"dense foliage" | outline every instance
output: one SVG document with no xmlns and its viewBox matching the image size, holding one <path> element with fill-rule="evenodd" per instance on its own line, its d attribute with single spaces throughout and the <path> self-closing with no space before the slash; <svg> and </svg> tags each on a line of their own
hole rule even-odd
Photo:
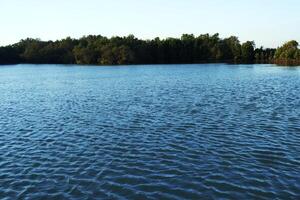
<svg viewBox="0 0 300 200">
<path fill-rule="evenodd" d="M 274 57 L 277 59 L 299 59 L 298 43 L 292 42 L 286 44 L 275 52 L 275 49 L 255 48 L 255 44 L 252 40 L 241 44 L 237 37 L 233 36 L 223 39 L 217 34 L 212 35 L 206 34 L 195 37 L 193 34 L 185 34 L 180 38 L 170 38 L 164 39 L 156 38 L 152 40 L 144 40 L 138 39 L 132 35 L 125 37 L 118 37 L 106 38 L 108 37 L 90 35 L 77 39 L 68 38 L 56 41 L 41 41 L 37 39 L 25 39 L 16 44 L 4 47 L 0 47 L 0 64 L 30 63 L 39 64 L 87 64 L 106 65 L 129 64 L 164 64 L 187 63 L 222 62 L 249 63 L 259 62 L 260 63 L 269 63 L 273 61 Z"/>
<path fill-rule="evenodd" d="M 299 45 L 297 41 L 296 41 L 293 40 L 286 43 L 281 47 L 279 47 L 276 51 L 274 58 L 275 62 L 279 64 L 288 65 L 299 65 L 300 63 L 300 50 L 298 47 Z"/>
</svg>

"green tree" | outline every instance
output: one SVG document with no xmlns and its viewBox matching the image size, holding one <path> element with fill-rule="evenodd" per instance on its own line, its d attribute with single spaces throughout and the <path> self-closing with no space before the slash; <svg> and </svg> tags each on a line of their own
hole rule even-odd
<svg viewBox="0 0 300 200">
<path fill-rule="evenodd" d="M 244 43 L 243 43 L 241 47 L 241 56 L 243 61 L 246 62 L 250 62 L 254 60 L 255 52 L 255 45 L 254 41 L 248 41 Z"/>
<path fill-rule="evenodd" d="M 275 59 L 297 59 L 298 54 L 299 56 L 299 51 L 298 47 L 299 45 L 297 41 L 293 40 L 286 43 L 281 47 L 278 48 L 275 53 Z"/>
</svg>

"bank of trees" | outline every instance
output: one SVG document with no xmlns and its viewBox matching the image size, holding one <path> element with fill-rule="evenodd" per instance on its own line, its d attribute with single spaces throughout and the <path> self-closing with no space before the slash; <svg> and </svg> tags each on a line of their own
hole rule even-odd
<svg viewBox="0 0 300 200">
<path fill-rule="evenodd" d="M 286 53 L 286 49 L 290 49 L 290 46 L 297 48 L 298 44 L 292 43 L 278 49 L 275 54 L 275 49 L 256 48 L 254 41 L 249 41 L 242 43 L 234 36 L 222 39 L 216 34 L 212 35 L 206 34 L 195 36 L 191 34 L 185 34 L 178 38 L 171 38 L 163 39 L 157 38 L 150 40 L 142 40 L 130 35 L 126 37 L 115 37 L 109 38 L 98 35 L 98 36 L 91 35 L 76 39 L 68 38 L 56 41 L 41 41 L 37 39 L 25 39 L 16 44 L 4 47 L 0 47 L 0 64 L 30 63 L 39 64 L 82 64 L 105 65 L 138 64 L 168 64 L 217 62 L 248 63 L 260 62 L 263 63 L 269 63 L 278 58 L 283 59 L 287 56 L 289 58 L 299 57 L 298 53 L 292 52 Z"/>
</svg>

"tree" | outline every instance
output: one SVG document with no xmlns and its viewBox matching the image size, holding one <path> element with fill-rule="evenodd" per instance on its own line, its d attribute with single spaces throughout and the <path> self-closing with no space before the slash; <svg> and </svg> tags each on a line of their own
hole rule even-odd
<svg viewBox="0 0 300 200">
<path fill-rule="evenodd" d="M 241 47 L 240 42 L 237 37 L 233 36 L 226 38 L 222 41 L 221 42 L 221 47 L 223 55 L 223 59 L 226 60 L 236 61 L 240 60 L 241 56 Z"/>
<path fill-rule="evenodd" d="M 101 58 L 99 61 L 100 64 L 107 65 L 113 65 L 120 64 L 118 65 L 125 64 L 132 64 L 134 60 L 134 54 L 132 50 L 127 46 L 124 45 L 118 46 L 105 45 L 101 50 L 102 57 Z"/>
<path fill-rule="evenodd" d="M 298 54 L 299 56 L 299 51 L 298 47 L 299 45 L 297 41 L 293 40 L 284 44 L 283 46 L 278 48 L 275 53 L 275 59 L 299 59 Z"/>
<path fill-rule="evenodd" d="M 243 43 L 241 47 L 241 53 L 242 61 L 247 62 L 252 62 L 254 60 L 255 52 L 255 45 L 254 41 L 248 41 L 244 43 Z"/>
<path fill-rule="evenodd" d="M 76 46 L 73 51 L 74 56 L 77 64 L 97 64 L 98 59 L 99 61 L 100 53 L 96 54 L 98 53 L 92 49 L 88 47 L 84 47 Z"/>
</svg>

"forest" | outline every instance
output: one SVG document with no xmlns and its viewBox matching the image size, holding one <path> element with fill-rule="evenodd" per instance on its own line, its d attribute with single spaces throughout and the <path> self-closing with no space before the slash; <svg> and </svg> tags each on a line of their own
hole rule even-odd
<svg viewBox="0 0 300 200">
<path fill-rule="evenodd" d="M 295 65 L 300 64 L 300 55 L 299 44 L 295 41 L 291 41 L 276 49 L 259 47 L 261 48 L 256 48 L 254 41 L 249 41 L 241 43 L 237 37 L 233 36 L 223 39 L 217 34 L 212 35 L 206 34 L 195 36 L 192 34 L 184 34 L 179 38 L 169 38 L 163 39 L 157 38 L 150 40 L 145 40 L 139 39 L 132 35 L 124 37 L 113 37 L 109 38 L 99 35 L 93 35 L 85 36 L 79 39 L 68 38 L 55 41 L 42 41 L 38 39 L 29 38 L 12 45 L 0 47 L 0 64 L 18 64 L 22 63 L 39 64 L 72 64 L 95 65 L 112 65 L 135 64 L 172 64 L 215 63 L 219 62 L 228 63 L 274 63 L 284 65 Z"/>
</svg>

